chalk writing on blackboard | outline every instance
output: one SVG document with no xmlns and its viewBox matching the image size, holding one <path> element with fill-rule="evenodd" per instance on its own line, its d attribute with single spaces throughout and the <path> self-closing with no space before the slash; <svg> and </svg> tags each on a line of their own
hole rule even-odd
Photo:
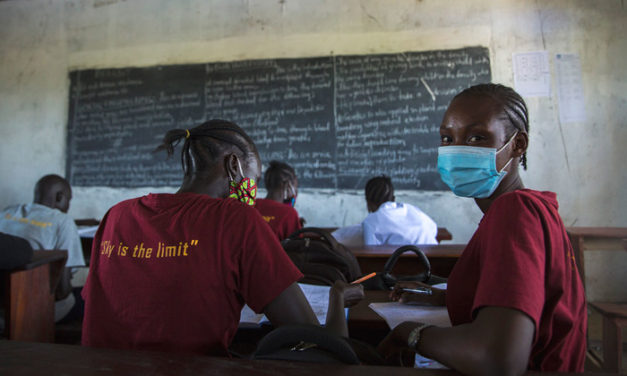
<svg viewBox="0 0 627 376">
<path fill-rule="evenodd" d="M 209 119 L 220 118 L 236 122 L 254 139 L 264 163 L 274 159 L 286 161 L 296 168 L 301 187 L 320 188 L 362 189 L 366 180 L 374 175 L 384 173 L 392 177 L 397 189 L 441 190 L 445 188 L 436 171 L 439 124 L 449 102 L 456 93 L 471 85 L 490 81 L 490 67 L 487 48 L 473 47 L 463 49 L 392 54 L 337 56 L 290 59 L 273 59 L 137 68 L 85 70 L 71 72 L 67 172 L 72 184 L 78 186 L 136 187 L 147 186 L 177 186 L 181 180 L 181 168 L 178 158 L 166 160 L 165 156 L 151 153 L 168 129 L 189 128 Z"/>
</svg>

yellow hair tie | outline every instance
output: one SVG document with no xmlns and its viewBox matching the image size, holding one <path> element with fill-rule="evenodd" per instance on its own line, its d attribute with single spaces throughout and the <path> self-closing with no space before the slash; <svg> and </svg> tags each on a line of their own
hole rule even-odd
<svg viewBox="0 0 627 376">
<path fill-rule="evenodd" d="M 188 129 L 184 130 L 186 131 L 186 137 L 184 138 L 188 139 L 190 137 L 190 133 Z"/>
</svg>

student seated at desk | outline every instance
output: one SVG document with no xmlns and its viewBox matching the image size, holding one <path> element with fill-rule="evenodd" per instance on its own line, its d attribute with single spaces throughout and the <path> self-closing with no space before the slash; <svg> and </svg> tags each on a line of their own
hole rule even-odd
<svg viewBox="0 0 627 376">
<path fill-rule="evenodd" d="M 367 183 L 365 189 L 365 197 L 369 214 L 361 224 L 342 228 L 331 233 L 339 242 L 347 246 L 380 245 L 384 244 L 395 245 L 426 244 L 436 244 L 437 226 L 433 220 L 419 209 L 409 204 L 395 202 L 394 189 L 391 178 L 384 175 L 370 179 Z"/>
<path fill-rule="evenodd" d="M 294 169 L 286 163 L 272 160 L 264 175 L 264 183 L 267 190 L 267 195 L 265 199 L 257 199 L 255 207 L 261 214 L 281 241 L 293 233 L 301 228 L 301 223 L 297 212 L 294 208 L 295 201 L 298 193 L 298 183 Z"/>
<path fill-rule="evenodd" d="M 275 327 L 287 324 L 318 324 L 317 318 L 296 282 L 303 276 L 291 261 L 257 210 L 253 208 L 261 163 L 256 146 L 246 133 L 236 124 L 222 120 L 211 120 L 189 130 L 172 130 L 167 133 L 160 148 L 172 154 L 175 146 L 183 139 L 182 158 L 184 175 L 181 187 L 176 194 L 151 194 L 119 203 L 110 209 L 104 217 L 94 238 L 90 270 L 83 293 L 86 304 L 81 343 L 87 346 L 225 355 L 238 327 L 241 311 L 245 303 L 258 313 L 263 312 Z M 364 293 L 359 288 L 337 283 L 331 290 L 326 327 L 336 334 L 347 335 L 344 307 L 345 299 Z"/>
<path fill-rule="evenodd" d="M 453 328 L 426 327 L 419 323 L 405 322 L 396 327 L 380 346 L 380 351 L 388 356 L 401 349 L 410 349 L 466 374 L 523 374 L 526 370 L 560 372 L 583 372 L 586 349 L 587 314 L 583 288 L 566 231 L 558 212 L 558 204 L 554 193 L 525 189 L 518 172 L 519 162 L 525 169 L 529 126 L 526 104 L 515 91 L 502 85 L 482 84 L 466 89 L 454 98 L 447 109 L 440 128 L 441 144 L 438 154 L 438 168 L 443 180 L 457 196 L 473 197 L 485 216 L 449 276 L 447 293 L 433 289 L 433 296 L 402 292 L 403 285 L 396 286 L 391 298 L 407 302 L 446 303 Z"/>
<path fill-rule="evenodd" d="M 85 266 L 80 239 L 77 228 L 72 218 L 67 214 L 72 196 L 71 187 L 67 180 L 57 175 L 46 175 L 37 182 L 34 192 L 34 202 L 29 204 L 22 204 L 10 206 L 0 213 L 0 231 L 15 236 L 28 240 L 32 247 L 37 250 L 64 250 L 68 251 L 68 257 L 62 278 L 55 293 L 55 322 L 59 321 L 67 315 L 75 304 L 76 299 L 72 293 L 71 280 L 71 268 Z"/>
</svg>

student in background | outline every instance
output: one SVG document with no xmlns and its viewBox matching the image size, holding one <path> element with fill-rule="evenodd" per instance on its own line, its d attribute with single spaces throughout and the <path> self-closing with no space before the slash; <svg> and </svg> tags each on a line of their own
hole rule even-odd
<svg viewBox="0 0 627 376">
<path fill-rule="evenodd" d="M 523 374 L 526 370 L 554 372 L 582 372 L 586 353 L 587 314 L 584 292 L 570 242 L 559 214 L 555 193 L 525 189 L 518 172 L 519 163 L 525 168 L 529 126 L 527 108 L 522 98 L 511 88 L 494 84 L 482 84 L 466 89 L 454 98 L 447 109 L 440 127 L 441 143 L 438 153 L 438 168 L 443 180 L 456 195 L 473 198 L 484 214 L 479 226 L 450 275 L 446 292 L 432 288 L 433 295 L 419 295 L 401 290 L 414 284 L 396 285 L 391 298 L 405 302 L 436 304 L 446 302 L 453 328 L 441 328 L 408 321 L 398 325 L 379 347 L 383 354 L 390 356 L 403 349 L 410 349 L 466 374 L 502 375 Z"/>
<path fill-rule="evenodd" d="M 258 313 L 263 312 L 275 327 L 287 324 L 318 324 L 317 319 L 297 282 L 303 275 L 293 264 L 259 213 L 254 207 L 261 163 L 256 146 L 246 133 L 236 124 L 222 120 L 210 120 L 190 130 L 175 129 L 167 133 L 160 148 L 172 154 L 176 145 L 182 141 L 183 183 L 176 194 L 152 194 L 122 202 L 112 207 L 104 217 L 94 239 L 90 271 L 83 293 L 85 301 L 82 342 L 86 346 L 228 355 L 228 348 L 237 330 L 241 311 L 245 303 Z M 331 287 L 326 328 L 336 334 L 347 335 L 344 307 L 345 302 L 364 293 L 358 288 L 339 283 Z"/>
<path fill-rule="evenodd" d="M 409 204 L 395 202 L 394 189 L 390 177 L 383 175 L 370 179 L 367 183 L 365 189 L 366 202 L 369 214 L 360 225 L 346 227 L 336 230 L 332 235 L 341 243 L 348 246 L 375 245 L 385 244 L 396 245 L 425 244 L 436 244 L 437 226 L 433 220 L 419 209 Z"/>
<path fill-rule="evenodd" d="M 68 256 L 65 270 L 55 294 L 55 322 L 59 321 L 67 315 L 77 301 L 72 293 L 71 280 L 71 268 L 85 266 L 80 239 L 77 228 L 72 218 L 67 214 L 72 196 L 71 187 L 67 180 L 57 175 L 46 175 L 37 182 L 34 192 L 34 202 L 29 204 L 22 204 L 10 206 L 0 213 L 0 232 L 23 238 L 29 242 L 33 249 L 40 250 L 67 250 Z"/>
<path fill-rule="evenodd" d="M 273 231 L 278 237 L 280 241 L 286 238 L 291 234 L 301 228 L 301 225 L 297 211 L 294 208 L 295 201 L 298 193 L 298 183 L 294 169 L 286 163 L 272 160 L 264 175 L 264 181 L 267 192 L 266 199 L 257 199 L 255 207 L 261 214 L 265 221 L 269 224 Z"/>
</svg>

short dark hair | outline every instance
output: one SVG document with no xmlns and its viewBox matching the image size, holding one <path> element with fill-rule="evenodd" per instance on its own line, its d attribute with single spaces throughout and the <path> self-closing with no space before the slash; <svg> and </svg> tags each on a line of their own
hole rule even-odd
<svg viewBox="0 0 627 376">
<path fill-rule="evenodd" d="M 529 132 L 529 126 L 528 109 L 522 97 L 515 91 L 511 88 L 500 84 L 488 83 L 486 84 L 479 84 L 468 88 L 457 94 L 455 98 L 468 95 L 489 97 L 502 106 L 502 110 L 508 119 L 513 128 L 519 131 Z M 526 152 L 521 156 L 521 163 L 524 169 L 528 168 Z M 514 136 L 512 132 L 509 137 Z"/>
<path fill-rule="evenodd" d="M 269 165 L 265 172 L 264 177 L 264 184 L 266 189 L 270 191 L 273 190 L 280 189 L 283 184 L 287 182 L 294 183 L 297 181 L 295 170 L 291 166 L 286 163 L 275 160 L 269 161 Z"/>
<path fill-rule="evenodd" d="M 38 180 L 35 186 L 34 191 L 34 203 L 40 203 L 45 202 L 47 196 L 55 194 L 55 190 L 63 189 L 66 190 L 71 191 L 71 187 L 69 182 L 64 178 L 58 175 L 54 174 L 50 174 L 42 177 Z"/>
<path fill-rule="evenodd" d="M 392 184 L 391 178 L 385 175 L 382 175 L 372 178 L 366 183 L 365 190 L 365 196 L 367 201 L 377 206 L 377 207 L 386 202 L 394 200 L 394 188 Z"/>
<path fill-rule="evenodd" d="M 225 153 L 228 148 L 233 146 L 240 151 L 244 161 L 258 154 L 257 149 L 251 138 L 237 124 L 224 120 L 214 119 L 190 129 L 174 129 L 167 132 L 162 143 L 155 151 L 166 150 L 170 157 L 173 153 L 175 147 L 184 139 L 181 155 L 181 161 L 184 173 L 186 176 L 199 171 L 206 171 L 217 162 L 219 157 Z"/>
</svg>

